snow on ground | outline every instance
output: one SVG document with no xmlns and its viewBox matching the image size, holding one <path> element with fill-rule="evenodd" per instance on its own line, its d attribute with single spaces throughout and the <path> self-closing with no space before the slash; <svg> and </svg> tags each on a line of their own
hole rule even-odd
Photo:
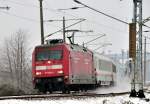
<svg viewBox="0 0 150 104">
<path fill-rule="evenodd" d="M 101 94 L 108 93 L 115 93 L 119 92 L 117 93 L 122 92 L 127 92 L 131 90 L 131 83 L 130 85 L 131 82 L 129 78 L 125 77 L 124 78 L 118 77 L 117 80 L 117 84 L 116 82 L 115 86 L 109 87 L 104 86 L 106 87 L 100 87 L 93 91 L 90 92 Z"/>
<path fill-rule="evenodd" d="M 129 98 L 129 95 L 125 95 L 127 96 L 114 97 L 110 97 L 96 98 L 79 99 L 67 99 L 51 100 L 0 100 L 0 104 L 150 104 L 150 102 L 145 102 L 147 101 L 137 98 Z"/>
<path fill-rule="evenodd" d="M 97 89 L 93 91 L 92 92 L 100 94 L 107 93 L 116 93 L 119 92 L 117 93 L 122 92 L 126 92 L 130 91 L 131 87 L 129 86 L 132 86 L 128 83 L 120 83 L 119 85 L 112 87 L 102 87 Z"/>
<path fill-rule="evenodd" d="M 14 99 L 10 100 L 0 100 L 0 104 L 150 104 L 150 100 L 149 102 L 145 102 L 147 101 L 142 99 L 136 98 L 130 98 L 129 95 L 123 95 L 125 96 L 111 97 L 104 97 L 94 98 L 78 99 L 66 99 L 52 100 L 48 99 L 42 100 L 12 100 Z M 118 78 L 116 86 L 112 87 L 102 87 L 97 89 L 93 91 L 90 92 L 100 93 L 98 94 L 105 93 L 111 93 L 126 91 L 130 91 L 131 86 L 130 84 L 130 80 L 127 78 L 120 78 L 122 77 Z M 145 94 L 146 96 L 146 98 L 150 99 L 150 94 Z"/>
<path fill-rule="evenodd" d="M 124 96 L 108 97 L 91 98 L 77 99 L 69 98 L 68 100 L 67 98 L 56 100 L 47 99 L 43 100 L 0 100 L 0 104 L 150 104 L 150 102 L 146 102 L 146 100 L 137 98 L 130 98 L 129 95 L 124 95 Z M 105 87 L 96 89 L 97 90 L 91 92 L 102 93 L 109 93 L 114 92 L 114 93 L 116 92 L 129 91 L 130 89 L 129 85 L 127 83 L 123 83 L 126 81 L 123 82 L 118 85 L 114 87 L 106 88 Z M 150 94 L 145 94 L 146 98 L 150 99 Z"/>
</svg>

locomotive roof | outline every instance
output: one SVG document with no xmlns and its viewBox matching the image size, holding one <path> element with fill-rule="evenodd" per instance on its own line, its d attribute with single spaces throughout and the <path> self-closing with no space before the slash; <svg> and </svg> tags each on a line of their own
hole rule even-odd
<svg viewBox="0 0 150 104">
<path fill-rule="evenodd" d="M 35 48 L 40 48 L 53 46 L 64 45 L 66 44 L 64 43 L 59 43 L 57 44 L 44 44 L 36 46 Z"/>
<path fill-rule="evenodd" d="M 89 52 L 93 52 L 91 51 L 87 48 L 80 45 L 74 44 L 75 45 L 70 45 L 72 50 L 77 51 Z"/>
<path fill-rule="evenodd" d="M 90 51 L 90 50 L 82 46 L 77 44 L 72 44 L 62 43 L 58 43 L 56 44 L 45 44 L 36 46 L 35 48 L 41 48 L 53 46 L 60 46 L 58 45 L 62 46 L 60 45 L 65 45 L 67 49 L 68 47 L 69 50 L 78 51 Z M 91 50 L 91 52 L 92 52 L 92 51 Z"/>
<path fill-rule="evenodd" d="M 92 53 L 94 54 L 94 57 L 96 57 L 102 60 L 109 61 L 113 63 L 114 64 L 115 64 L 113 60 L 109 57 L 105 55 L 103 55 L 97 52 Z"/>
</svg>

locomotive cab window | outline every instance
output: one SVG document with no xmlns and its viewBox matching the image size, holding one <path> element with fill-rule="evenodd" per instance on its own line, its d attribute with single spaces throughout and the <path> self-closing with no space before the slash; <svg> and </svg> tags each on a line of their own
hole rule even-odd
<svg viewBox="0 0 150 104">
<path fill-rule="evenodd" d="M 36 58 L 37 61 L 48 60 L 58 60 L 62 59 L 62 50 L 43 50 L 38 52 L 37 51 Z"/>
</svg>

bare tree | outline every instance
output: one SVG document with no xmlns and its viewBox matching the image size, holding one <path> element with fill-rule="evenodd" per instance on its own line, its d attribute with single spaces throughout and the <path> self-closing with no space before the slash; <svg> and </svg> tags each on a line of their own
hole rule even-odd
<svg viewBox="0 0 150 104">
<path fill-rule="evenodd" d="M 12 84 L 13 85 L 17 85 L 18 89 L 24 89 L 28 88 L 29 89 L 32 83 L 31 82 L 31 59 L 30 56 L 32 55 L 28 53 L 30 53 L 27 42 L 27 33 L 25 31 L 21 30 L 20 30 L 15 33 L 10 36 L 12 37 L 7 38 L 4 43 L 4 46 L 2 56 L 2 60 L 1 62 L 3 65 L 1 70 L 5 71 L 10 73 L 10 81 Z"/>
</svg>

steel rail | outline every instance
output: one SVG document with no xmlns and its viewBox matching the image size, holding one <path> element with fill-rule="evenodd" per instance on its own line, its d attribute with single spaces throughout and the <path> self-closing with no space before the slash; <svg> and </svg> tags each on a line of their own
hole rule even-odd
<svg viewBox="0 0 150 104">
<path fill-rule="evenodd" d="M 35 99 L 53 99 L 68 98 L 72 98 L 77 99 L 82 98 L 82 99 L 86 98 L 99 97 L 112 97 L 124 95 L 131 93 L 129 92 L 121 92 L 119 93 L 109 93 L 103 94 L 89 93 L 79 93 L 65 94 L 56 94 L 42 95 L 28 95 L 14 96 L 1 96 L 0 99 L 1 100 L 16 99 L 26 99 L 30 100 Z"/>
</svg>

